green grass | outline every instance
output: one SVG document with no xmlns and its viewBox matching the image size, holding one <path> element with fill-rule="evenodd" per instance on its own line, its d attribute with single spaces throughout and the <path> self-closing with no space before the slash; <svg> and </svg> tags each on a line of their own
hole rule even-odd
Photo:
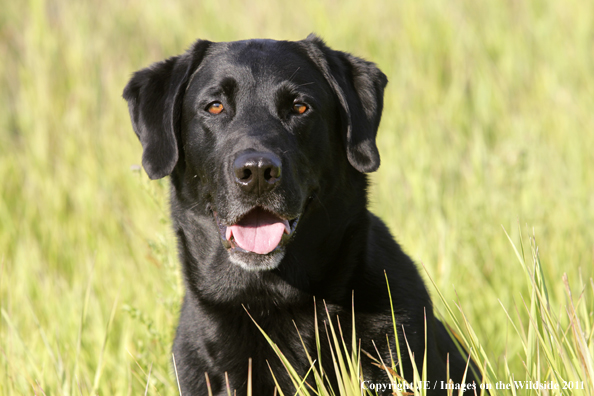
<svg viewBox="0 0 594 396">
<path fill-rule="evenodd" d="M 390 79 L 379 137 L 382 167 L 371 179 L 371 209 L 385 220 L 406 251 L 425 267 L 443 296 L 443 302 L 426 277 L 438 309 L 450 324 L 460 323 L 465 338 L 479 342 L 497 380 L 551 377 L 552 373 L 576 377 L 562 367 L 581 361 L 575 351 L 594 353 L 592 336 L 594 251 L 594 3 L 572 0 L 563 2 L 443 1 L 436 0 L 363 2 L 352 0 L 287 2 L 257 1 L 147 3 L 139 1 L 0 1 L 0 395 L 41 394 L 78 394 L 133 395 L 148 394 L 177 394 L 177 387 L 170 361 L 170 348 L 182 291 L 166 206 L 167 181 L 149 182 L 144 174 L 130 168 L 140 162 L 141 149 L 130 124 L 121 92 L 132 72 L 152 62 L 182 52 L 198 37 L 219 41 L 259 37 L 298 40 L 315 31 L 331 46 L 375 61 Z M 521 266 L 502 226 L 516 246 L 531 246 L 519 233 L 538 236 L 538 267 L 527 247 Z M 585 327 L 575 330 L 574 311 Z M 545 280 L 546 295 L 537 291 Z M 539 276 L 526 276 L 537 267 Z"/>
</svg>

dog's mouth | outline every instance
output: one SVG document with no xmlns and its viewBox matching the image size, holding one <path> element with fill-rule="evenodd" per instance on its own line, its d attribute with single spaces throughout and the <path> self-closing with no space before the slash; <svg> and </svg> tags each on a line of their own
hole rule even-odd
<svg viewBox="0 0 594 396">
<path fill-rule="evenodd" d="M 283 246 L 290 238 L 294 232 L 299 220 L 299 216 L 293 219 L 287 220 L 276 214 L 261 207 L 256 206 L 242 216 L 235 224 L 229 225 L 222 224 L 216 212 L 212 211 L 219 230 L 220 237 L 224 247 L 230 251 L 248 252 L 264 255 L 271 253 Z"/>
</svg>

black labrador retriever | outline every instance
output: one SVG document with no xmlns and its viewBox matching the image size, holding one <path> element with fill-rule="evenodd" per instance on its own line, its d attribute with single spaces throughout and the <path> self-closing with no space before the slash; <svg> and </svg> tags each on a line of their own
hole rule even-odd
<svg viewBox="0 0 594 396">
<path fill-rule="evenodd" d="M 378 168 L 380 161 L 375 139 L 380 121 L 387 78 L 373 63 L 327 47 L 322 40 L 312 35 L 301 41 L 252 40 L 222 43 L 199 40 L 185 53 L 136 72 L 124 89 L 133 127 L 143 147 L 142 163 L 151 180 L 171 176 L 171 212 L 184 274 L 186 291 L 173 351 L 183 395 L 207 395 L 206 372 L 214 395 L 226 395 L 226 372 L 231 387 L 239 396 L 247 393 L 248 359 L 253 358 L 253 395 L 273 395 L 275 386 L 269 365 L 285 395 L 296 392 L 286 369 L 253 321 L 264 329 L 298 373 L 304 376 L 311 367 L 304 346 L 313 358 L 317 358 L 314 312 L 319 322 L 322 364 L 328 382 L 338 389 L 324 321 L 339 322 L 344 338 L 350 341 L 353 310 L 356 334 L 363 350 L 377 356 L 372 340 L 386 364 L 396 352 L 386 274 L 389 281 L 401 350 L 401 362 L 407 381 L 413 380 L 409 346 L 420 372 L 426 348 L 429 394 L 444 394 L 448 358 L 450 378 L 460 383 L 468 360 L 452 341 L 443 325 L 434 318 L 429 294 L 412 260 L 402 251 L 383 222 L 367 210 L 367 175 Z M 388 375 L 365 356 L 361 364 L 364 379 L 389 385 Z M 476 379 L 469 372 L 466 383 Z"/>
</svg>

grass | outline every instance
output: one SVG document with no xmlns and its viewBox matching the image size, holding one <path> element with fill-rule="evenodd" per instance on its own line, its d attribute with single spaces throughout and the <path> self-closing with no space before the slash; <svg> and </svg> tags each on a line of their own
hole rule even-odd
<svg viewBox="0 0 594 396">
<path fill-rule="evenodd" d="M 591 278 L 588 285 L 580 279 L 580 297 L 575 301 L 566 275 L 563 280 L 568 301 L 564 314 L 558 315 L 552 311 L 536 240 L 533 234 L 530 238 L 529 261 L 522 242 L 519 249 L 510 241 L 518 259 L 521 274 L 527 279 L 530 296 L 522 299 L 522 307 L 515 307 L 515 315 L 502 308 L 515 331 L 515 338 L 521 343 L 523 351 L 520 356 L 525 369 L 523 376 L 518 376 L 511 369 L 513 361 L 504 355 L 501 367 L 503 374 L 496 371 L 497 363 L 483 346 L 472 325 L 458 304 L 455 305 L 462 315 L 461 320 L 431 279 L 448 314 L 450 322 L 454 328 L 453 334 L 481 368 L 477 376 L 481 382 L 468 388 L 452 383 L 445 385 L 426 381 L 426 354 L 422 367 L 414 367 L 414 379 L 403 380 L 402 367 L 395 364 L 403 355 L 399 348 L 389 354 L 395 358 L 389 363 L 360 349 L 354 331 L 350 347 L 344 340 L 339 321 L 337 332 L 331 320 L 325 323 L 329 343 L 333 352 L 332 357 L 339 389 L 331 389 L 323 368 L 310 358 L 311 370 L 302 377 L 293 369 L 280 348 L 260 329 L 262 333 L 284 364 L 293 381 L 296 390 L 295 395 L 303 396 L 318 395 L 374 395 L 373 386 L 363 386 L 369 383 L 363 376 L 360 358 L 362 352 L 374 360 L 376 365 L 386 371 L 394 395 L 424 396 L 431 387 L 440 387 L 448 390 L 448 395 L 462 395 L 466 392 L 483 395 L 522 394 L 526 391 L 532 394 L 561 395 L 576 393 L 586 395 L 594 395 L 594 354 L 593 350 L 594 330 L 593 310 L 585 305 L 594 298 L 594 282 Z M 413 352 L 408 347 L 408 353 L 412 360 Z M 316 316 L 316 332 L 320 332 Z M 318 353 L 320 349 L 320 341 L 317 337 Z"/>
<path fill-rule="evenodd" d="M 594 113 L 594 4 L 575 0 L 563 2 L 440 1 L 426 0 L 411 2 L 304 1 L 299 3 L 229 1 L 225 3 L 180 1 L 148 5 L 138 0 L 70 2 L 63 0 L 0 1 L 0 320 L 0 395 L 40 394 L 177 394 L 170 349 L 182 292 L 166 207 L 167 181 L 151 182 L 133 166 L 140 162 L 140 146 L 132 131 L 121 91 L 132 71 L 184 50 L 198 36 L 217 41 L 259 37 L 300 40 L 313 30 L 326 39 L 329 45 L 374 60 L 389 77 L 384 116 L 378 138 L 383 167 L 371 177 L 371 209 L 385 220 L 404 248 L 426 269 L 436 307 L 455 328 L 456 323 L 482 363 L 488 362 L 491 381 L 557 378 L 589 380 L 589 388 L 575 393 L 592 394 L 592 331 L 594 256 Z M 521 233 L 539 236 L 538 256 L 534 240 L 523 250 Z M 510 245 L 502 225 L 519 252 Z"/>
</svg>

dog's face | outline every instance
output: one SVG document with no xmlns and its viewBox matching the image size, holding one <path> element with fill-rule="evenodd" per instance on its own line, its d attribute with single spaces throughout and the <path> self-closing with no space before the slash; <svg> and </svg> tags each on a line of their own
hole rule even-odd
<svg viewBox="0 0 594 396">
<path fill-rule="evenodd" d="M 220 238 L 232 261 L 248 269 L 272 268 L 278 265 L 307 205 L 308 199 L 320 186 L 320 173 L 332 168 L 335 154 L 330 148 L 341 144 L 339 135 L 333 133 L 335 117 L 323 117 L 328 114 L 338 114 L 329 85 L 314 65 L 289 50 L 290 43 L 264 41 L 233 42 L 223 47 L 214 47 L 191 78 L 184 98 L 182 116 L 182 139 L 186 156 L 186 180 L 209 206 L 220 231 Z"/>
<path fill-rule="evenodd" d="M 225 43 L 198 42 L 185 54 L 137 72 L 126 88 L 123 96 L 128 100 L 134 128 L 144 147 L 143 165 L 152 179 L 175 173 L 180 182 L 175 185 L 182 200 L 186 200 L 190 209 L 212 217 L 211 232 L 215 232 L 231 262 L 249 270 L 267 270 L 279 265 L 287 247 L 299 233 L 300 224 L 315 214 L 309 212 L 313 196 L 335 197 L 335 190 L 344 190 L 351 174 L 372 171 L 379 166 L 375 137 L 381 113 L 385 77 L 373 64 L 340 52 L 330 50 L 316 37 L 299 42 L 254 40 Z"/>
</svg>

